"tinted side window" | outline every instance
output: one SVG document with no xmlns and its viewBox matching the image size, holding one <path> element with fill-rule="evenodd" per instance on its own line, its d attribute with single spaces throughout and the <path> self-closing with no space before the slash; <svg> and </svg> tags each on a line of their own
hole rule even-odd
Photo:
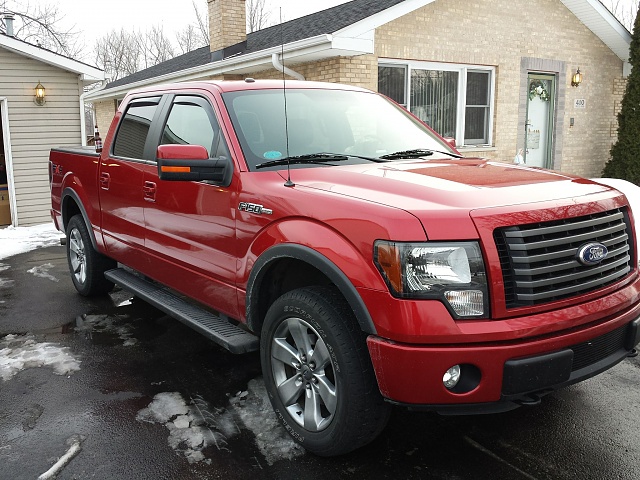
<svg viewBox="0 0 640 480">
<path fill-rule="evenodd" d="M 114 141 L 113 154 L 117 156 L 138 159 L 142 159 L 146 140 L 148 135 L 152 120 L 158 106 L 158 99 L 149 99 L 149 101 L 136 102 L 131 104 L 128 108 L 119 127 Z"/>
<path fill-rule="evenodd" d="M 220 156 L 218 145 L 220 138 L 220 129 L 210 106 L 204 99 L 196 97 L 177 97 L 172 106 L 162 135 L 161 144 L 181 144 L 200 145 L 207 149 L 210 157 Z"/>
</svg>

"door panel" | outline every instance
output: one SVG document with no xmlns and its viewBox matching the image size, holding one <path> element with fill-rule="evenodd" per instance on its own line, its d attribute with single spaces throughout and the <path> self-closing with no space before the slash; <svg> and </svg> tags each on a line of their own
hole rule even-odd
<svg viewBox="0 0 640 480">
<path fill-rule="evenodd" d="M 529 166 L 553 168 L 553 139 L 555 96 L 555 75 L 529 74 L 528 79 L 528 93 L 527 117 L 525 135 L 524 162 Z"/>
<path fill-rule="evenodd" d="M 230 187 L 221 187 L 204 182 L 164 181 L 158 178 L 157 167 L 145 169 L 144 185 L 154 184 L 155 199 L 144 202 L 144 213 L 146 229 L 145 248 L 158 259 L 150 268 L 150 276 L 218 310 L 235 318 L 239 317 L 236 289 L 235 208 L 237 197 L 238 178 L 235 174 Z M 229 154 L 220 133 L 220 129 L 211 104 L 202 97 L 184 95 L 175 97 L 159 143 L 198 144 L 204 146 L 212 157 Z"/>
<path fill-rule="evenodd" d="M 143 270 L 149 259 L 143 254 L 145 233 L 143 185 L 144 179 L 144 172 L 150 159 L 146 158 L 145 149 L 149 139 L 149 133 L 152 122 L 159 114 L 161 97 L 157 97 L 135 99 L 131 101 L 118 126 L 111 151 L 103 153 L 100 160 L 99 185 L 103 234 L 107 251 L 111 257 L 134 268 Z"/>
</svg>

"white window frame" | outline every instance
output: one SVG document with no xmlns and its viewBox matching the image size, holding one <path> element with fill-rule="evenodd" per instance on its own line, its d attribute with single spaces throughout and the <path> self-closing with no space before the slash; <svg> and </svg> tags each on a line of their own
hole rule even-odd
<svg viewBox="0 0 640 480">
<path fill-rule="evenodd" d="M 467 72 L 489 72 L 490 76 L 489 81 L 490 94 L 489 101 L 488 136 L 488 142 L 482 146 L 493 146 L 493 136 L 495 101 L 495 74 L 496 68 L 493 66 L 459 64 L 391 59 L 379 59 L 378 66 L 395 67 L 406 67 L 406 73 L 405 96 L 407 104 L 406 106 L 407 110 L 411 111 L 411 84 L 412 70 L 432 70 L 441 71 L 458 72 L 459 76 L 458 89 L 458 96 L 456 134 L 455 138 L 457 147 L 471 147 L 480 145 L 464 143 L 464 136 L 466 117 L 466 106 Z"/>
</svg>

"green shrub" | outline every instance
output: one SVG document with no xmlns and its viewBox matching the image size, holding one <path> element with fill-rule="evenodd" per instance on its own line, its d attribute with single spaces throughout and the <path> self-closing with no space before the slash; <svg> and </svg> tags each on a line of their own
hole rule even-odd
<svg viewBox="0 0 640 480">
<path fill-rule="evenodd" d="M 640 14 L 635 21 L 630 48 L 630 62 L 632 70 L 627 80 L 626 90 L 621 103 L 621 110 L 618 115 L 618 137 L 617 141 L 610 150 L 611 158 L 604 168 L 602 177 L 608 177 L 624 179 L 640 186 Z"/>
</svg>

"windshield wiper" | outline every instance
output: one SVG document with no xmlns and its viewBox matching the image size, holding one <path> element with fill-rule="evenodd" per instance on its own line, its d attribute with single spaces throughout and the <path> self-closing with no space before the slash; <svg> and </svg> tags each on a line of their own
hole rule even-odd
<svg viewBox="0 0 640 480">
<path fill-rule="evenodd" d="M 303 164 L 307 163 L 311 164 L 316 163 L 326 163 L 334 161 L 344 161 L 348 160 L 348 156 L 344 155 L 321 153 L 316 153 L 314 154 L 309 154 L 287 157 L 275 160 L 269 161 L 256 165 L 255 169 L 267 168 L 265 167 L 293 164 Z"/>
<path fill-rule="evenodd" d="M 462 158 L 462 155 L 452 153 L 438 150 L 430 149 L 414 149 L 408 150 L 400 151 L 380 156 L 381 159 L 390 159 L 413 158 L 418 158 L 432 155 L 435 153 L 439 153 L 451 156 L 455 158 Z"/>
<path fill-rule="evenodd" d="M 329 163 L 333 161 L 345 161 L 351 158 L 357 158 L 375 162 L 386 162 L 386 159 L 348 154 L 320 153 L 316 153 L 312 154 L 309 154 L 287 157 L 258 164 L 255 168 L 258 169 L 274 166 L 293 164 L 312 164 L 316 163 L 320 164 L 325 163 Z"/>
</svg>

